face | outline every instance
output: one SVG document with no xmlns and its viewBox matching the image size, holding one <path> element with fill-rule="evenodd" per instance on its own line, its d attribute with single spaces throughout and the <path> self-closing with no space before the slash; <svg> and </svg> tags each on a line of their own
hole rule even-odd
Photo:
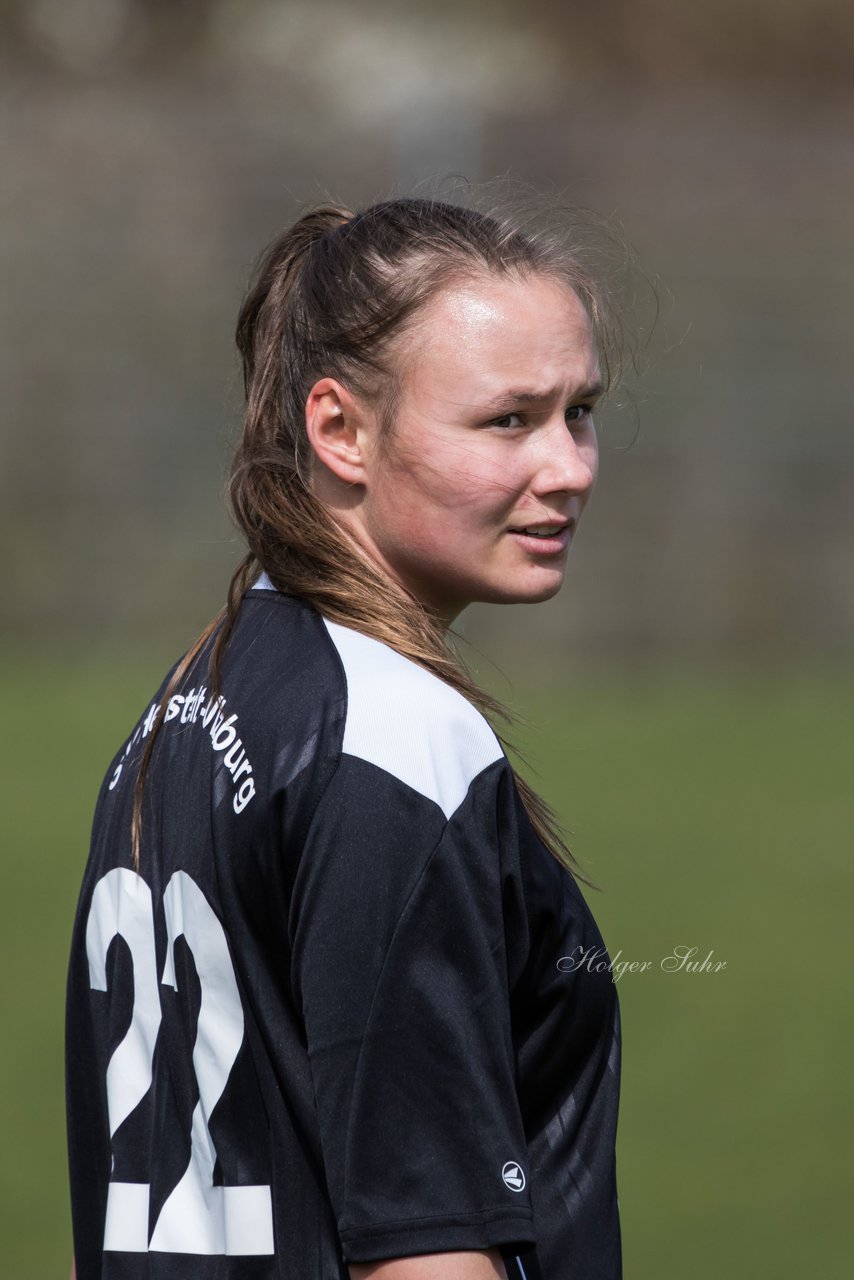
<svg viewBox="0 0 854 1280">
<path fill-rule="evenodd" d="M 449 623 L 468 604 L 477 601 L 512 603 L 545 601 L 560 590 L 574 533 L 595 482 L 599 455 L 591 411 L 601 390 L 596 347 L 588 317 L 577 297 L 565 286 L 544 277 L 495 277 L 453 284 L 426 305 L 402 355 L 402 398 L 392 435 L 370 458 L 362 502 L 354 514 L 363 546 L 419 598 Z"/>
</svg>

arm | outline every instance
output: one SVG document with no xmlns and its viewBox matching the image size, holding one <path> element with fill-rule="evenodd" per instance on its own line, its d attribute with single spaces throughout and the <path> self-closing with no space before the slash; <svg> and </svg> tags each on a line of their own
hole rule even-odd
<svg viewBox="0 0 854 1280">
<path fill-rule="evenodd" d="M 484 1251 L 447 1252 L 435 1254 L 406 1257 L 365 1264 L 351 1264 L 349 1268 L 351 1280 L 507 1280 L 500 1251 L 494 1248 Z"/>
<path fill-rule="evenodd" d="M 293 985 L 304 1022 L 328 1190 L 346 1260 L 359 1280 L 504 1280 L 494 1251 L 535 1243 L 526 1136 L 516 1086 L 515 1056 L 510 1023 L 509 972 L 504 912 L 505 888 L 511 874 L 497 835 L 505 773 L 500 761 L 480 774 L 451 817 L 391 777 L 345 756 L 314 818 L 309 842 L 295 883 L 289 924 L 293 941 Z M 503 1176 L 512 1161 L 526 1172 L 520 1189 Z"/>
</svg>

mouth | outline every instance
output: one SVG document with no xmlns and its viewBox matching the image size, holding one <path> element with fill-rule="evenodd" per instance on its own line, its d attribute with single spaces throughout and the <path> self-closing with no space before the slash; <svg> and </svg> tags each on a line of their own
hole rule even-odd
<svg viewBox="0 0 854 1280">
<path fill-rule="evenodd" d="M 576 522 L 572 520 L 555 522 L 539 522 L 523 527 L 509 529 L 506 531 L 528 549 L 540 554 L 556 554 L 565 549 Z"/>
</svg>

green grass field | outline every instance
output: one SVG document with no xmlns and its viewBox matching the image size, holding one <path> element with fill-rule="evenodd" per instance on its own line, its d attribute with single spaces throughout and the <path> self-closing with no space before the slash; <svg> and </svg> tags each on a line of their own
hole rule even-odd
<svg viewBox="0 0 854 1280">
<path fill-rule="evenodd" d="M 534 764 L 540 785 L 568 825 L 572 848 L 603 892 L 587 894 L 611 954 L 653 965 L 620 980 L 624 1065 L 618 1152 L 626 1280 L 754 1280 L 756 1276 L 841 1278 L 850 1274 L 850 1246 L 843 1242 L 852 1154 L 850 1088 L 852 1033 L 847 925 L 851 899 L 851 717 L 854 671 L 837 669 L 818 674 L 778 671 L 751 678 L 608 679 L 604 676 L 542 693 L 517 681 L 515 701 L 534 723 L 517 736 Z M 64 1139 L 62 1045 L 66 953 L 91 814 L 103 771 L 171 658 L 166 652 L 157 665 L 106 661 L 67 667 L 7 656 L 2 673 L 2 777 L 5 796 L 2 995 L 7 1027 L 2 1054 L 2 1276 L 22 1280 L 65 1274 L 70 1253 Z M 663 972 L 659 963 L 681 945 L 727 965 L 717 973 Z"/>
</svg>

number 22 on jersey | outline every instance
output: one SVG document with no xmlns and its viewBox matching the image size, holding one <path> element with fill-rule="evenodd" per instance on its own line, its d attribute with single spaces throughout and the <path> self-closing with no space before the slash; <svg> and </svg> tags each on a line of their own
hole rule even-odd
<svg viewBox="0 0 854 1280">
<path fill-rule="evenodd" d="M 210 1255 L 268 1255 L 274 1253 L 270 1186 L 214 1186 L 213 1178 L 216 1154 L 207 1121 L 222 1096 L 244 1038 L 244 1014 L 224 931 L 201 889 L 188 874 L 180 870 L 171 877 L 163 896 L 167 935 L 167 950 L 162 982 L 177 990 L 173 948 L 181 935 L 192 953 L 202 994 L 192 1061 L 200 1095 L 192 1115 L 190 1160 L 186 1170 L 163 1204 L 149 1241 L 149 1184 L 111 1181 L 108 1189 L 104 1251 L 141 1252 L 150 1251 Z M 108 991 L 106 963 L 109 947 L 117 935 L 123 938 L 131 954 L 134 990 L 130 1027 L 110 1058 L 105 1074 L 111 1139 L 151 1089 L 154 1051 L 162 1016 L 158 988 L 152 892 L 142 878 L 127 868 L 116 868 L 96 883 L 87 921 L 86 944 L 91 988 Z"/>
</svg>

